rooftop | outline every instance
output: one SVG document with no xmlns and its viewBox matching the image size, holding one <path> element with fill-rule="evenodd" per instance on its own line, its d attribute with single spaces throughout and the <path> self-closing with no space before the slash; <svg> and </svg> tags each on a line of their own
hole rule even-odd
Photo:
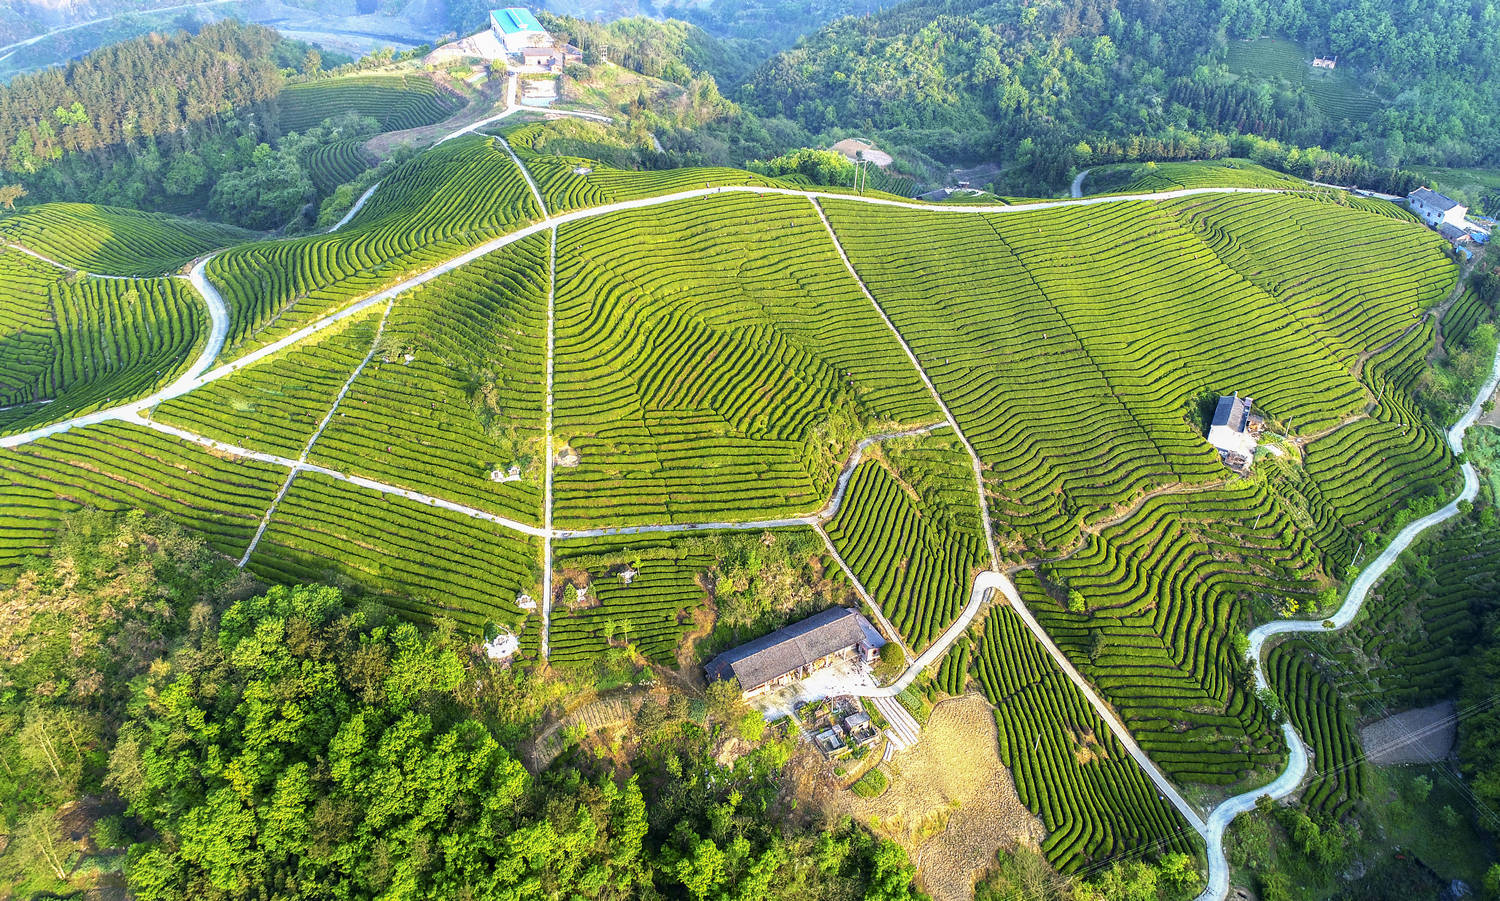
<svg viewBox="0 0 1500 901">
<path fill-rule="evenodd" d="M 1446 211 L 1458 207 L 1458 203 L 1447 196 L 1434 191 L 1424 186 L 1413 191 L 1408 195 L 1408 199 L 1440 211 Z"/>
<path fill-rule="evenodd" d="M 884 642 L 858 612 L 848 608 L 834 607 L 718 655 L 705 666 L 709 677 L 719 679 L 738 677 L 742 689 L 749 690 L 787 674 L 833 653 L 863 642 L 876 646 Z"/>
<path fill-rule="evenodd" d="M 529 9 L 513 7 L 491 10 L 490 17 L 495 27 L 505 34 L 517 34 L 525 32 L 541 32 L 545 30 Z"/>
<path fill-rule="evenodd" d="M 1241 399 L 1233 395 L 1221 396 L 1218 401 L 1210 425 L 1212 427 L 1224 426 L 1236 432 L 1241 432 L 1245 430 L 1249 411 L 1252 403 L 1250 398 Z"/>
</svg>

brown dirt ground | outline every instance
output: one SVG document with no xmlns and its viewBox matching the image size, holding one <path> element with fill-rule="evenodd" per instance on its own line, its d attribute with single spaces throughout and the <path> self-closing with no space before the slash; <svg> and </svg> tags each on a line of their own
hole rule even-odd
<svg viewBox="0 0 1500 901">
<path fill-rule="evenodd" d="M 934 708 L 917 744 L 885 765 L 891 784 L 879 798 L 862 799 L 850 792 L 840 792 L 833 802 L 837 812 L 850 814 L 877 832 L 901 843 L 917 865 L 918 884 L 937 901 L 972 900 L 974 881 L 993 863 L 997 849 L 1024 843 L 1035 845 L 1045 834 L 1043 826 L 1020 801 L 1010 774 L 998 757 L 996 728 L 991 707 L 976 694 L 943 701 Z"/>
</svg>

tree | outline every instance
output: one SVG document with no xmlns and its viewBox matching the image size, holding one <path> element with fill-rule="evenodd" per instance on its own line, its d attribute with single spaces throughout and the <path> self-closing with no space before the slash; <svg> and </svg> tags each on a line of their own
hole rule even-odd
<svg viewBox="0 0 1500 901">
<path fill-rule="evenodd" d="M 885 682 L 893 679 L 905 668 L 905 657 L 899 644 L 895 642 L 888 642 L 879 649 L 874 675 L 878 681 Z"/>
<path fill-rule="evenodd" d="M 189 152 L 178 156 L 168 165 L 163 182 L 163 189 L 169 194 L 175 196 L 188 196 L 197 192 L 206 181 L 208 174 L 207 169 L 202 158 L 196 154 Z"/>
<path fill-rule="evenodd" d="M 188 898 L 200 884 L 229 897 L 255 897 L 264 886 L 296 884 L 304 897 L 340 884 L 354 894 L 420 897 L 443 893 L 442 886 L 484 883 L 500 891 L 543 878 L 564 896 L 584 892 L 583 879 L 632 881 L 640 865 L 627 841 L 619 856 L 609 846 L 619 813 L 623 840 L 639 833 L 639 791 L 610 784 L 561 794 L 553 811 L 530 808 L 531 777 L 484 723 L 466 713 L 459 692 L 465 677 L 461 659 L 439 632 L 423 633 L 410 623 L 370 625 L 365 614 L 348 608 L 337 590 L 329 587 L 279 587 L 227 609 L 217 632 L 181 650 L 139 692 L 143 717 L 129 725 L 112 763 L 133 813 L 160 837 L 132 850 L 131 887 L 146 899 Z"/>
<path fill-rule="evenodd" d="M 249 228 L 268 229 L 285 224 L 315 193 L 312 182 L 295 153 L 291 149 L 277 150 L 264 143 L 254 149 L 249 167 L 223 175 L 215 185 L 210 197 L 209 208 L 216 215 Z"/>
<path fill-rule="evenodd" d="M 1082 592 L 1077 589 L 1071 589 L 1068 594 L 1068 608 L 1071 613 L 1081 614 L 1087 611 L 1087 602 Z"/>
<path fill-rule="evenodd" d="M 310 48 L 304 56 L 301 67 L 304 74 L 311 76 L 317 75 L 322 70 L 322 60 L 321 55 L 316 48 Z"/>
<path fill-rule="evenodd" d="M 725 855 L 711 839 L 702 839 L 696 844 L 692 856 L 680 860 L 673 873 L 694 898 L 700 901 L 713 895 L 725 880 Z"/>
<path fill-rule="evenodd" d="M 743 694 L 738 679 L 733 676 L 729 679 L 715 680 L 710 682 L 706 691 L 709 714 L 719 721 L 725 723 L 734 722 L 744 710 Z"/>
<path fill-rule="evenodd" d="M 1423 775 L 1418 775 L 1411 781 L 1411 794 L 1414 801 L 1419 804 L 1424 804 L 1430 795 L 1434 785 L 1430 777 Z"/>
<path fill-rule="evenodd" d="M 25 197 L 27 192 L 23 186 L 19 184 L 9 184 L 0 186 L 0 203 L 6 210 L 13 210 L 15 202 Z"/>
</svg>

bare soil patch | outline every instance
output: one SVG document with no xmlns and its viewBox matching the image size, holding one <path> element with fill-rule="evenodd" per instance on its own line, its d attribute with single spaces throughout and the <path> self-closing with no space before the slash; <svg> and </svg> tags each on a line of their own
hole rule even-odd
<svg viewBox="0 0 1500 901">
<path fill-rule="evenodd" d="M 1010 774 L 998 757 L 996 728 L 991 707 L 977 694 L 944 701 L 935 707 L 916 745 L 886 765 L 891 785 L 878 798 L 862 799 L 850 792 L 840 792 L 832 802 L 836 812 L 852 815 L 880 834 L 901 843 L 916 863 L 919 886 L 937 901 L 972 900 L 974 882 L 993 862 L 997 849 L 1037 843 L 1046 834 L 1043 826 L 1020 801 Z"/>
<path fill-rule="evenodd" d="M 505 78 L 492 79 L 499 87 L 487 85 L 463 107 L 459 108 L 447 119 L 429 125 L 378 134 L 367 140 L 364 146 L 365 150 L 379 159 L 386 157 L 398 146 L 404 144 L 422 147 L 432 144 L 444 136 L 504 110 L 504 94 Z"/>
<path fill-rule="evenodd" d="M 1450 755 L 1456 740 L 1455 703 L 1450 700 L 1432 706 L 1410 710 L 1377 720 L 1361 729 L 1361 741 L 1370 762 L 1379 765 L 1441 762 Z"/>
</svg>

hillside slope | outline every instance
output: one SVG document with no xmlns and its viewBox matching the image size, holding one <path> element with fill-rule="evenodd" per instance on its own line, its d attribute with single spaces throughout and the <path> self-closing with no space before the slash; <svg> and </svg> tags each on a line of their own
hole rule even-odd
<svg viewBox="0 0 1500 901">
<path fill-rule="evenodd" d="M 1086 675 L 1162 772 L 1211 796 L 1280 765 L 1284 750 L 1270 712 L 1248 686 L 1233 637 L 1268 615 L 1268 596 L 1315 606 L 1342 574 L 1359 542 L 1390 528 L 1402 508 L 1449 495 L 1454 458 L 1413 412 L 1412 397 L 1365 360 L 1423 330 L 1457 275 L 1437 236 L 1410 221 L 1304 194 L 1224 192 L 1068 201 L 1037 207 L 941 207 L 802 190 L 721 170 L 631 174 L 526 156 L 522 169 L 501 140 L 475 136 L 436 147 L 393 172 L 347 228 L 331 235 L 245 244 L 217 255 L 207 271 L 228 302 L 232 328 L 217 369 L 153 410 L 0 449 L 1 576 L 11 577 L 25 554 L 44 547 L 70 509 L 145 507 L 208 531 L 216 548 L 268 581 L 324 580 L 365 592 L 422 623 L 447 618 L 474 635 L 512 629 L 530 661 L 548 654 L 553 604 L 564 627 L 558 665 L 584 663 L 631 642 L 662 663 L 699 618 L 753 586 L 777 545 L 799 549 L 778 579 L 845 579 L 916 649 L 944 641 L 977 571 L 1005 566 L 1055 651 L 1003 609 L 988 613 L 968 667 L 991 698 L 1024 799 L 1055 830 L 1043 849 L 1070 871 L 1149 845 L 1191 851 L 1188 825 L 1130 761 L 1110 724 L 1055 667 L 1059 653 Z M 1223 467 L 1193 420 L 1203 397 L 1251 394 L 1284 458 L 1264 457 L 1248 480 Z M 88 337 L 96 356 L 111 359 L 140 344 L 133 332 L 107 330 Z M 46 323 L 45 300 L 15 307 L 15 337 Z M 585 567 L 612 577 L 578 600 Z M 765 591 L 828 596 L 787 580 Z"/>
</svg>

